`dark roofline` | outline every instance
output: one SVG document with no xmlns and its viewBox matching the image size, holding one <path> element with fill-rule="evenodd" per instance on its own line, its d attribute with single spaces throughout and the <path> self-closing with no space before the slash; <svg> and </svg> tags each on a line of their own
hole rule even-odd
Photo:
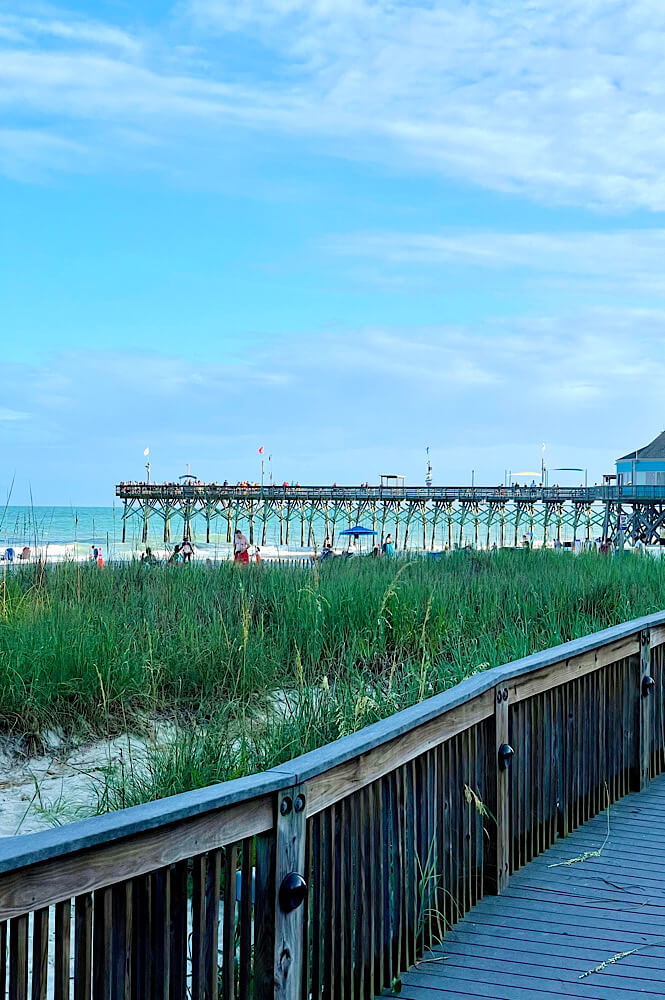
<svg viewBox="0 0 665 1000">
<path fill-rule="evenodd" d="M 639 460 L 661 460 L 665 461 L 665 431 L 662 431 L 655 439 L 645 446 L 629 453 L 616 460 L 618 462 Z"/>
</svg>

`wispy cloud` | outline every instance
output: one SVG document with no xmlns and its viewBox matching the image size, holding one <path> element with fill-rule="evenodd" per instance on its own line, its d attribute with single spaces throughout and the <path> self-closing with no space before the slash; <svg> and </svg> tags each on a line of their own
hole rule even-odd
<svg viewBox="0 0 665 1000">
<path fill-rule="evenodd" d="M 665 274 L 662 263 L 665 258 L 665 229 L 641 229 L 608 231 L 549 233 L 545 232 L 517 233 L 469 230 L 438 233 L 412 233 L 382 232 L 354 234 L 332 238 L 325 241 L 326 248 L 340 255 L 401 266 L 428 267 L 471 266 L 476 269 L 502 270 L 517 269 L 523 272 L 564 277 L 568 281 L 593 279 L 596 284 L 615 285 L 620 282 L 622 288 L 665 293 Z"/>
<path fill-rule="evenodd" d="M 637 206 L 665 209 L 665 85 L 662 74 L 665 7 L 646 0 L 608 5 L 604 0 L 533 1 L 527 5 L 505 0 L 454 0 L 450 2 L 371 0 L 182 0 L 163 23 L 142 36 L 134 29 L 68 15 L 62 10 L 0 17 L 0 101 L 17 129 L 23 116 L 45 115 L 84 149 L 95 142 L 104 147 L 102 126 L 127 128 L 127 155 L 131 155 L 130 135 L 145 132 L 164 141 L 162 156 L 167 159 L 170 143 L 199 132 L 209 140 L 236 125 L 309 138 L 338 155 L 375 158 L 406 169 L 426 169 L 502 191 L 522 193 L 551 202 L 592 204 L 623 209 Z M 242 65 L 228 56 L 244 44 L 262 46 L 263 59 Z"/>
<path fill-rule="evenodd" d="M 29 419 L 30 415 L 29 413 L 5 407 L 0 407 L 0 422 L 12 422 L 25 420 Z"/>
</svg>

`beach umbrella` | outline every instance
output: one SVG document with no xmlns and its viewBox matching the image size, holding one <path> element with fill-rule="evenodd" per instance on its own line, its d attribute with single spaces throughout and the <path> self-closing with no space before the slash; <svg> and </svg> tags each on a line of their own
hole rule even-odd
<svg viewBox="0 0 665 1000">
<path fill-rule="evenodd" d="M 345 536 L 365 536 L 376 535 L 376 532 L 370 529 L 366 528 L 362 526 L 356 525 L 355 527 L 341 531 L 339 534 Z"/>
</svg>

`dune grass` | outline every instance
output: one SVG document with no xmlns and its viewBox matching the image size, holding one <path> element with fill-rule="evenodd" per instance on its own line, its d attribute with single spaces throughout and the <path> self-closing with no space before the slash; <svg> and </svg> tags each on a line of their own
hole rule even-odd
<svg viewBox="0 0 665 1000">
<path fill-rule="evenodd" d="M 143 566 L 137 563 L 99 569 L 88 565 L 17 568 L 0 581 L 0 727 L 37 746 L 42 732 L 55 728 L 67 734 L 99 736 L 140 729 L 146 720 L 165 716 L 176 721 L 180 735 L 166 747 L 155 749 L 147 762 L 110 782 L 100 808 L 152 798 L 275 765 L 444 689 L 475 672 L 665 606 L 665 562 L 627 554 L 616 557 L 526 551 L 462 552 L 439 559 L 335 561 L 316 570 L 278 566 Z"/>
</svg>

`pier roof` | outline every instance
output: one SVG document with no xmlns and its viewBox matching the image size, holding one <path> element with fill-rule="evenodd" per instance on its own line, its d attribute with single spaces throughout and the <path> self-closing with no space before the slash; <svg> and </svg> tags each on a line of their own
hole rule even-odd
<svg viewBox="0 0 665 1000">
<path fill-rule="evenodd" d="M 665 431 L 663 431 L 650 443 L 640 449 L 637 449 L 618 459 L 617 462 L 637 460 L 661 460 L 665 461 Z"/>
</svg>

